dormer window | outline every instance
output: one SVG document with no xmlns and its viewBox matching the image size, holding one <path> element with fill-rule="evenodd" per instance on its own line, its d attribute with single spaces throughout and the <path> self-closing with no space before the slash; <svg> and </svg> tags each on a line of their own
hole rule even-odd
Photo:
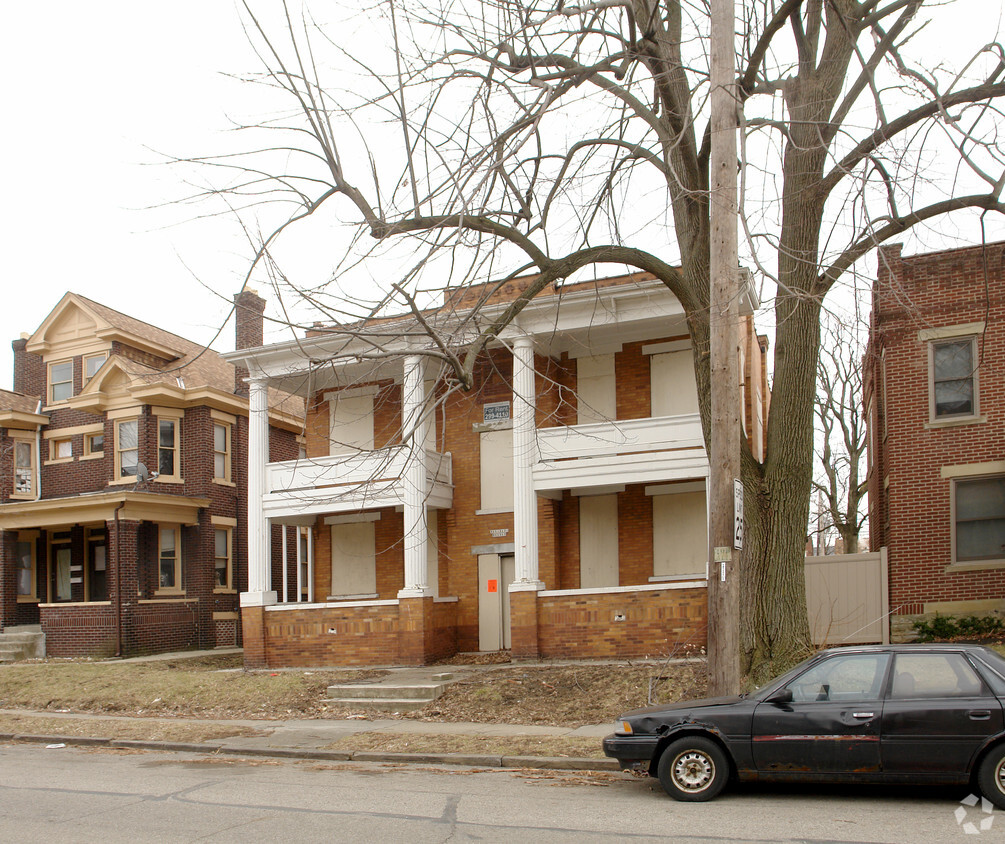
<svg viewBox="0 0 1005 844">
<path fill-rule="evenodd" d="M 73 396 L 73 360 L 49 363 L 49 404 L 65 401 Z"/>
</svg>

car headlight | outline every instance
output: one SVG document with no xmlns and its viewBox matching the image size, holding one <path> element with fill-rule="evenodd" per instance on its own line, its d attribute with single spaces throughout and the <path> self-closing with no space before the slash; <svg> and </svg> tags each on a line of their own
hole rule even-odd
<svg viewBox="0 0 1005 844">
<path fill-rule="evenodd" d="M 625 720 L 615 722 L 615 732 L 619 734 L 632 735 L 633 731 L 631 723 Z"/>
</svg>

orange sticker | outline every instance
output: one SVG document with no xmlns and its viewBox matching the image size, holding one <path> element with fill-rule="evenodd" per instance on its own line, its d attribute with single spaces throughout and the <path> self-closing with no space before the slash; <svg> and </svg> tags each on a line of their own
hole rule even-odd
<svg viewBox="0 0 1005 844">
<path fill-rule="evenodd" d="M 498 590 L 498 581 L 494 579 L 490 579 L 487 583 L 487 591 L 490 593 L 496 593 Z"/>
</svg>

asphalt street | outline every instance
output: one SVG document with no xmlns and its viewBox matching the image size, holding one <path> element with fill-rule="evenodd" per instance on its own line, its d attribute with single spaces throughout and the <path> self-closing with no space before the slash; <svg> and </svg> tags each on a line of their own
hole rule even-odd
<svg viewBox="0 0 1005 844">
<path fill-rule="evenodd" d="M 1005 819 L 959 803 L 965 792 L 906 789 L 828 789 L 743 787 L 707 804 L 682 804 L 669 800 L 652 781 L 612 772 L 577 772 L 228 757 L 206 754 L 0 743 L 0 839 L 24 842 L 249 841 L 498 841 L 579 842 L 625 840 L 653 840 L 683 842 L 955 842 L 1005 839 Z M 968 835 L 962 824 L 991 820 L 991 828 Z"/>
</svg>

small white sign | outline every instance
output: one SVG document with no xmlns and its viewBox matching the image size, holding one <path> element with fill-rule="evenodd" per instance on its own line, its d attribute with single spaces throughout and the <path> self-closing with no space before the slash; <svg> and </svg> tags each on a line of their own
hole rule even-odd
<svg viewBox="0 0 1005 844">
<path fill-rule="evenodd" d="M 483 422 L 489 422 L 506 420 L 510 419 L 510 406 L 509 402 L 496 402 L 483 405 Z"/>
<path fill-rule="evenodd" d="M 742 482 L 738 479 L 734 479 L 734 549 L 741 550 L 743 546 L 744 523 L 743 512 L 743 506 L 744 492 Z"/>
</svg>

